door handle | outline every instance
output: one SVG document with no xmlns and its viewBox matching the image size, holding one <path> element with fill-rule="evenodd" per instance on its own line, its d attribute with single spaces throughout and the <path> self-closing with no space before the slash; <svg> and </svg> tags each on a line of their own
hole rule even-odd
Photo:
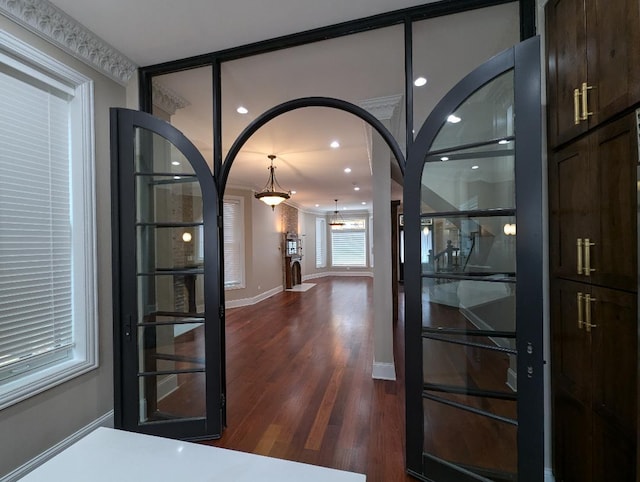
<svg viewBox="0 0 640 482">
<path fill-rule="evenodd" d="M 588 120 L 588 117 L 593 115 L 593 112 L 589 112 L 588 107 L 588 91 L 593 89 L 595 87 L 589 86 L 586 82 L 582 82 L 582 90 L 581 94 L 582 98 L 582 115 L 580 116 L 580 120 Z M 575 97 L 575 91 L 574 93 L 574 99 Z"/>
<path fill-rule="evenodd" d="M 582 238 L 577 238 L 577 274 L 581 275 L 582 273 L 583 275 L 583 242 Z"/>
<path fill-rule="evenodd" d="M 590 294 L 586 294 L 584 299 L 585 301 L 585 315 L 586 319 L 584 324 L 587 332 L 591 332 L 591 329 L 597 327 L 597 324 L 592 324 L 591 309 L 591 303 L 595 302 L 597 298 L 592 298 Z"/>
<path fill-rule="evenodd" d="M 592 272 L 597 271 L 593 268 L 591 268 L 590 256 L 591 246 L 595 246 L 595 243 L 590 242 L 590 238 L 585 238 L 583 243 L 584 251 L 584 276 L 590 276 Z"/>
<path fill-rule="evenodd" d="M 575 125 L 579 124 L 581 120 L 580 107 L 580 94 L 581 96 L 580 90 L 576 88 L 575 90 L 574 88 L 574 121 Z"/>
<path fill-rule="evenodd" d="M 583 302 L 584 296 L 582 292 L 578 292 L 577 295 L 577 302 L 578 324 L 578 329 L 582 329 L 584 324 L 583 311 Z"/>
</svg>

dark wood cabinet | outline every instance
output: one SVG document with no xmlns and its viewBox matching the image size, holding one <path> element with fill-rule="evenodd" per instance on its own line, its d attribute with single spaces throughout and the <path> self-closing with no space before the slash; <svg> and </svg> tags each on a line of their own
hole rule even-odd
<svg viewBox="0 0 640 482">
<path fill-rule="evenodd" d="M 635 180 L 638 151 L 636 128 L 637 116 L 632 113 L 589 134 L 550 155 L 549 174 L 550 213 L 551 217 L 550 250 L 552 276 L 576 280 L 635 292 L 637 284 L 636 214 L 637 192 Z"/>
<path fill-rule="evenodd" d="M 631 481 L 635 480 L 636 389 L 637 315 L 636 294 L 567 280 L 555 279 L 552 284 L 551 299 L 553 325 L 552 323 L 554 414 L 554 445 L 556 476 L 558 481 Z"/>
<path fill-rule="evenodd" d="M 638 437 L 638 321 L 637 298 L 638 244 L 638 110 L 640 99 L 640 0 L 549 0 L 546 7 L 547 49 L 547 106 L 550 232 L 551 346 L 554 474 L 557 482 L 637 481 Z"/>
<path fill-rule="evenodd" d="M 549 110 L 548 127 L 548 141 L 551 146 L 560 146 L 634 104 L 640 100 L 640 33 L 638 27 L 640 16 L 640 3 L 636 0 L 550 0 L 546 7 L 548 103 Z"/>
</svg>

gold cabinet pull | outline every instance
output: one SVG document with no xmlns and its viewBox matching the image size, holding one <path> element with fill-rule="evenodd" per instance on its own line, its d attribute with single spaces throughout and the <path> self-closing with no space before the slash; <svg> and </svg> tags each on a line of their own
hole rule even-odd
<svg viewBox="0 0 640 482">
<path fill-rule="evenodd" d="M 589 112 L 588 107 L 588 91 L 593 89 L 593 86 L 589 86 L 586 82 L 582 82 L 582 90 L 581 94 L 582 98 L 582 115 L 580 116 L 580 120 L 587 120 L 589 116 L 593 116 L 593 112 Z M 575 91 L 574 93 L 574 100 L 575 98 Z"/>
<path fill-rule="evenodd" d="M 583 257 L 582 259 L 583 251 L 583 242 L 582 238 L 577 238 L 577 273 L 580 275 L 584 274 L 583 273 Z"/>
<path fill-rule="evenodd" d="M 579 124 L 581 120 L 580 107 L 580 90 L 576 88 L 575 90 L 574 88 L 574 120 L 575 126 Z"/>
<path fill-rule="evenodd" d="M 584 325 L 587 332 L 591 332 L 591 329 L 597 327 L 597 324 L 592 324 L 591 309 L 591 303 L 595 302 L 597 298 L 592 298 L 590 294 L 586 294 L 584 298 L 585 302 L 585 320 Z"/>
<path fill-rule="evenodd" d="M 591 246 L 595 246 L 595 243 L 590 242 L 590 238 L 585 238 L 583 243 L 584 251 L 584 276 L 590 276 L 592 272 L 597 271 L 593 268 L 591 268 L 590 258 L 591 250 Z"/>
<path fill-rule="evenodd" d="M 578 329 L 582 329 L 584 324 L 583 311 L 583 300 L 584 296 L 582 292 L 578 292 L 577 295 L 577 301 L 578 323 Z"/>
</svg>

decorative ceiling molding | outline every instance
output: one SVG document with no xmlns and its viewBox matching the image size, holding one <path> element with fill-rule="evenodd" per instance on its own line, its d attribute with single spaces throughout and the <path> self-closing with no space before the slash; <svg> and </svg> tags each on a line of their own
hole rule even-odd
<svg viewBox="0 0 640 482">
<path fill-rule="evenodd" d="M 358 103 L 358 105 L 369 112 L 381 121 L 392 119 L 394 112 L 404 97 L 401 93 L 397 95 L 394 95 L 364 100 Z"/>
<path fill-rule="evenodd" d="M 191 104 L 190 102 L 169 88 L 163 85 L 154 79 L 152 81 L 152 94 L 153 104 L 155 105 L 170 115 L 175 114 L 176 110 L 183 108 Z"/>
<path fill-rule="evenodd" d="M 126 85 L 137 67 L 132 61 L 97 36 L 75 20 L 46 0 L 0 0 L 0 13 L 75 57 L 105 75 L 122 85 Z"/>
</svg>

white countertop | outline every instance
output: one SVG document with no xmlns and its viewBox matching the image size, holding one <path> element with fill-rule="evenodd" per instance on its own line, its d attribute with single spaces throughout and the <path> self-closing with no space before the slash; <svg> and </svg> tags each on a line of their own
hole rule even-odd
<svg viewBox="0 0 640 482">
<path fill-rule="evenodd" d="M 20 479 L 26 482 L 53 482 L 57 481 L 74 482 L 124 482 L 128 481 L 179 482 L 254 482 L 366 482 L 364 475 L 214 447 L 107 428 L 99 428 Z"/>
</svg>

